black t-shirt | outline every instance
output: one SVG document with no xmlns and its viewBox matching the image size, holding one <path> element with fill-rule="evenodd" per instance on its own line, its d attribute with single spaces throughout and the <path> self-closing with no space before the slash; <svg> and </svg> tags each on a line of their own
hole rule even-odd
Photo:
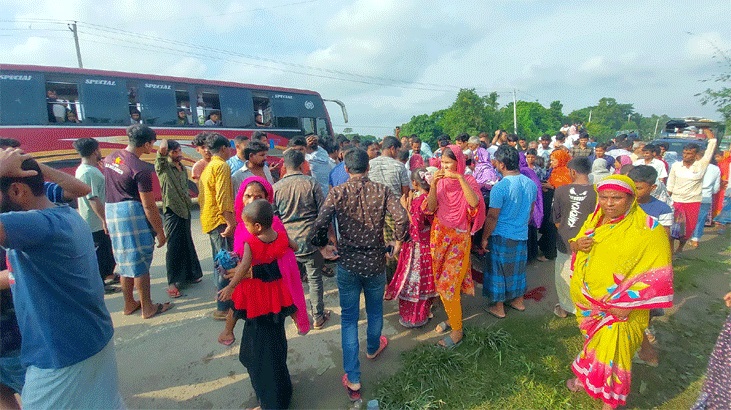
<svg viewBox="0 0 731 410">
<path fill-rule="evenodd" d="M 597 197 L 593 185 L 570 184 L 556 188 L 553 199 L 552 210 L 553 222 L 559 224 L 558 231 L 560 239 L 557 243 L 557 250 L 565 254 L 570 253 L 569 249 L 568 241 L 577 235 L 586 219 L 594 212 L 597 201 Z"/>
</svg>

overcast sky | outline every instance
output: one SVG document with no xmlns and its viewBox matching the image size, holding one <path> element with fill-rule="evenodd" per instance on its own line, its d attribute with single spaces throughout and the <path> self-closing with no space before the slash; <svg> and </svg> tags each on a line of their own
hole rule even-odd
<svg viewBox="0 0 731 410">
<path fill-rule="evenodd" d="M 517 89 L 518 99 L 539 102 L 546 106 L 555 99 L 564 103 L 564 113 L 596 103 L 602 97 L 612 97 L 623 103 L 633 103 L 636 111 L 643 114 L 698 115 L 720 118 L 713 107 L 703 107 L 694 95 L 709 86 L 701 82 L 724 69 L 713 57 L 715 50 L 731 51 L 731 0 L 694 2 L 684 1 L 453 1 L 379 0 L 113 1 L 65 1 L 49 0 L 14 2 L 0 0 L 3 15 L 0 19 L 0 62 L 75 67 L 77 63 L 72 36 L 62 21 L 78 20 L 83 67 L 313 89 L 326 98 L 342 100 L 348 107 L 351 123 L 345 126 L 337 106 L 327 105 L 337 133 L 349 125 L 355 132 L 384 135 L 413 116 L 450 106 L 459 88 L 476 88 L 479 94 L 499 91 L 501 105 L 512 99 L 511 89 Z"/>
</svg>

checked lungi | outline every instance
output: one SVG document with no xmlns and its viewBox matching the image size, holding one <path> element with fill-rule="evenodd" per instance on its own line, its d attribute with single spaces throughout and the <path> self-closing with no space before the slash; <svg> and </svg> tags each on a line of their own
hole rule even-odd
<svg viewBox="0 0 731 410">
<path fill-rule="evenodd" d="M 498 235 L 494 235 L 490 237 L 491 268 L 486 272 L 483 287 L 483 293 L 492 303 L 505 302 L 523 296 L 526 290 L 526 280 L 527 240 L 516 240 L 508 239 Z"/>
<path fill-rule="evenodd" d="M 105 207 L 108 230 L 111 238 L 114 256 L 121 276 L 134 278 L 149 273 L 153 255 L 155 234 L 148 222 L 141 202 L 135 201 L 125 201 L 116 203 L 107 203 Z"/>
</svg>

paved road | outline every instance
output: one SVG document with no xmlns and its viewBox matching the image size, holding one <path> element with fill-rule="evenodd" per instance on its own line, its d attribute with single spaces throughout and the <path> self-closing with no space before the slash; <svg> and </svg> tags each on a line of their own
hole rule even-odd
<svg viewBox="0 0 731 410">
<path fill-rule="evenodd" d="M 209 314 L 215 309 L 211 251 L 207 235 L 201 234 L 197 211 L 193 223 L 194 239 L 204 272 L 204 281 L 184 290 L 185 296 L 175 300 L 175 306 L 171 311 L 149 320 L 143 320 L 139 315 L 123 316 L 121 294 L 107 296 L 106 301 L 115 325 L 115 345 L 120 373 L 121 391 L 129 408 L 238 408 L 255 406 L 253 392 L 245 369 L 238 360 L 238 341 L 229 348 L 218 344 L 217 337 L 224 323 L 213 320 Z M 326 328 L 298 337 L 294 324 L 288 319 L 287 334 L 289 342 L 288 363 L 294 386 L 292 408 L 348 408 L 349 402 L 341 385 L 342 366 L 338 296 L 334 278 L 325 278 L 325 306 L 334 312 Z M 431 329 L 446 316 L 442 309 L 436 310 L 434 321 L 421 329 L 407 330 L 398 325 L 398 307 L 396 301 L 386 301 L 384 307 L 384 333 L 392 342 L 376 361 L 371 362 L 361 353 L 364 403 L 373 398 L 375 381 L 397 370 L 400 353 L 422 343 L 436 343 L 438 337 Z M 553 263 L 537 263 L 528 267 L 528 289 L 543 285 L 549 290 L 542 302 L 527 301 L 528 314 L 545 314 L 551 311 L 557 299 L 553 290 Z M 167 301 L 165 269 L 165 248 L 156 250 L 151 270 L 152 296 L 155 302 Z M 484 302 L 478 286 L 476 297 L 464 297 L 465 322 L 468 326 L 496 321 L 483 311 Z M 365 349 L 365 319 L 360 326 L 361 351 Z M 243 324 L 238 324 L 236 333 L 239 338 Z M 521 315 L 510 310 L 509 315 Z"/>
</svg>

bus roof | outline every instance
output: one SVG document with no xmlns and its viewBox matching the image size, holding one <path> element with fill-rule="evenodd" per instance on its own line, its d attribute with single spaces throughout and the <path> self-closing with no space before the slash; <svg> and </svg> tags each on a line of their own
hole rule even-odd
<svg viewBox="0 0 731 410">
<path fill-rule="evenodd" d="M 257 85 L 225 81 L 219 81 L 181 77 L 155 75 L 91 69 L 46 66 L 28 65 L 0 64 L 0 70 L 31 71 L 49 73 L 79 74 L 84 75 L 107 76 L 113 76 L 146 80 L 151 80 L 171 82 L 200 84 L 213 86 L 238 87 L 267 91 L 278 91 L 314 95 L 321 96 L 318 92 L 308 90 L 280 87 Z"/>
</svg>

